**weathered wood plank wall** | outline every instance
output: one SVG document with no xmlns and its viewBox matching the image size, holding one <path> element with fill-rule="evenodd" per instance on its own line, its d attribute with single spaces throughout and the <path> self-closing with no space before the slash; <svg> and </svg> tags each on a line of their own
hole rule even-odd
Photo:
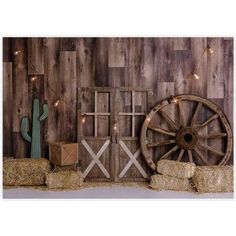
<svg viewBox="0 0 236 236">
<path fill-rule="evenodd" d="M 46 100 L 49 104 L 50 115 L 47 122 L 42 126 L 44 153 L 47 157 L 47 142 L 63 140 L 76 141 L 76 88 L 81 87 L 101 86 L 117 87 L 121 86 L 149 88 L 154 91 L 153 105 L 171 94 L 191 93 L 211 99 L 222 107 L 233 126 L 233 38 L 227 38 L 3 38 L 3 45 L 4 123 L 4 135 L 3 152 L 4 156 L 12 156 L 16 158 L 28 156 L 30 145 L 21 138 L 20 131 L 20 118 L 26 115 L 31 117 L 31 101 L 35 92 L 42 100 Z M 208 43 L 214 49 L 214 55 L 205 55 L 201 60 L 197 69 L 200 80 L 188 79 L 196 63 Z M 61 98 L 59 105 L 54 107 L 55 102 Z M 36 81 L 31 81 L 32 76 L 37 76 Z M 128 107 L 130 101 L 125 98 L 125 102 Z"/>
</svg>

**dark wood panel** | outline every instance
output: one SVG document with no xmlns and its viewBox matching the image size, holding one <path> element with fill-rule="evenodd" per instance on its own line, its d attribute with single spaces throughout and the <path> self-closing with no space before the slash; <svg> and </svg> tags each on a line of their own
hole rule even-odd
<svg viewBox="0 0 236 236">
<path fill-rule="evenodd" d="M 61 140 L 72 141 L 76 141 L 76 88 L 76 52 L 72 51 L 61 51 L 60 56 L 60 77 L 61 91 L 60 95 L 61 99 L 61 102 L 57 108 L 59 109 L 59 125 L 61 133 L 60 136 Z"/>
<path fill-rule="evenodd" d="M 28 41 L 28 74 L 38 75 L 39 74 L 44 74 L 44 53 L 43 48 L 44 50 L 43 43 L 43 38 L 30 38 L 26 41 Z"/>
<path fill-rule="evenodd" d="M 4 64 L 3 62 L 3 112 L 4 110 L 3 117 L 3 156 L 9 157 L 13 156 L 13 149 L 12 145 L 13 135 L 12 131 L 13 129 L 13 124 L 12 103 L 12 99 L 13 101 L 12 92 L 12 63 L 5 62 Z"/>
<path fill-rule="evenodd" d="M 3 50 L 3 62 L 12 62 L 12 50 L 11 46 L 12 48 L 11 41 L 12 41 L 11 38 L 3 38 L 3 46 L 2 44 Z"/>
<path fill-rule="evenodd" d="M 44 77 L 45 98 L 49 106 L 49 115 L 47 121 L 45 124 L 45 129 L 46 140 L 49 142 L 60 141 L 60 137 L 59 116 L 59 111 L 55 105 L 59 98 L 60 92 L 60 73 L 59 68 L 60 46 L 60 40 L 57 38 L 45 38 L 44 41 L 44 66 L 45 70 Z"/>
<path fill-rule="evenodd" d="M 95 42 L 94 61 L 94 85 L 97 86 L 108 86 L 109 82 L 108 75 L 108 42 L 109 42 L 108 38 L 97 38 Z"/>
<path fill-rule="evenodd" d="M 23 116 L 29 116 L 30 113 L 29 109 L 28 92 L 28 74 L 27 61 L 28 57 L 27 56 L 27 39 L 23 38 L 17 38 L 12 40 L 13 60 L 12 78 L 13 104 L 12 110 L 13 116 L 13 156 L 17 158 L 19 157 L 23 157 L 27 155 L 30 144 L 21 138 L 20 131 L 20 121 Z"/>
</svg>

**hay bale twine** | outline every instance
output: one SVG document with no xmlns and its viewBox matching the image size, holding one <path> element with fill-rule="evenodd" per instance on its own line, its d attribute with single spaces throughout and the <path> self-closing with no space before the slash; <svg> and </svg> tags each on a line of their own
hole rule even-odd
<svg viewBox="0 0 236 236">
<path fill-rule="evenodd" d="M 223 192 L 233 192 L 233 167 L 231 166 L 198 166 L 192 179 L 193 184 L 196 189 L 196 191 L 200 193 Z"/>
<path fill-rule="evenodd" d="M 47 173 L 50 173 L 50 165 L 49 161 L 43 158 L 36 159 L 26 158 L 22 158 L 18 159 L 13 159 L 5 160 L 3 163 L 3 184 L 5 185 L 16 186 L 32 186 L 43 185 L 45 184 L 46 176 Z"/>
<path fill-rule="evenodd" d="M 66 171 L 61 171 L 47 174 L 46 179 L 46 183 L 49 189 L 71 189 L 81 187 L 83 184 L 83 176 L 81 172 L 82 171 L 78 171 L 68 170 Z"/>
<path fill-rule="evenodd" d="M 182 191 L 186 191 L 189 190 L 189 181 L 186 177 L 185 179 L 177 178 L 170 176 L 157 174 L 152 176 L 151 177 L 150 187 L 154 189 L 159 191 L 166 190 Z"/>
<path fill-rule="evenodd" d="M 161 160 L 157 162 L 157 172 L 161 173 L 161 174 L 179 178 L 189 178 L 193 177 L 195 171 L 195 167 L 196 167 L 194 163 L 188 163 L 176 161 L 168 160 Z"/>
</svg>

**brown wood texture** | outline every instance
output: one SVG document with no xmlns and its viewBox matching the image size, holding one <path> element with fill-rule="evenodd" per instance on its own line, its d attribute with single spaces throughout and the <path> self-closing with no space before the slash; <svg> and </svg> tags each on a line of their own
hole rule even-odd
<svg viewBox="0 0 236 236">
<path fill-rule="evenodd" d="M 172 94 L 192 94 L 201 96 L 215 101 L 219 101 L 232 126 L 233 124 L 233 38 L 137 38 L 3 38 L 4 86 L 8 87 L 4 93 L 4 141 L 3 152 L 4 156 L 24 157 L 29 155 L 30 144 L 22 139 L 20 133 L 20 119 L 24 116 L 31 116 L 31 107 L 33 91 L 49 104 L 49 116 L 42 126 L 42 138 L 45 142 L 43 154 L 47 157 L 47 141 L 69 141 L 73 142 L 81 135 L 77 132 L 82 130 L 77 127 L 77 115 L 76 106 L 89 111 L 94 109 L 94 96 L 88 93 L 77 94 L 77 88 L 83 87 L 90 88 L 95 86 L 104 87 L 128 87 L 134 89 L 138 87 L 152 90 L 152 98 L 148 102 L 154 106 L 162 99 Z M 128 112 L 132 108 L 131 97 L 128 93 L 122 93 L 119 100 L 121 105 L 116 105 L 124 112 Z M 195 72 L 201 77 L 198 81 L 191 77 L 192 70 L 208 43 L 215 52 L 211 55 L 206 53 L 201 60 Z M 109 150 L 101 157 L 101 161 L 112 172 L 119 172 L 118 162 L 107 158 Z M 132 131 L 131 120 L 118 121 L 119 133 L 127 134 Z M 105 120 L 98 120 L 98 133 L 102 134 L 113 131 L 108 129 L 109 122 Z M 83 127 L 90 135 L 94 130 L 94 122 L 92 117 L 86 117 L 86 123 Z M 107 109 L 107 96 L 103 94 L 99 99 L 98 109 Z M 143 95 L 138 95 L 135 99 L 135 109 L 140 110 L 144 101 Z M 140 177 L 140 173 L 132 168 L 126 173 L 131 177 Z M 138 147 L 136 142 L 127 141 L 127 145 L 134 151 Z M 189 113 L 194 109 L 183 104 L 183 113 Z M 104 140 L 94 145 L 94 151 L 98 150 Z M 91 173 L 91 177 L 95 178 L 97 173 L 103 173 L 96 169 Z M 122 154 L 123 166 L 129 159 Z M 141 127 L 141 122 L 137 122 L 136 134 Z M 12 105 L 10 110 L 6 103 L 6 97 Z M 31 81 L 31 76 L 37 76 L 37 81 Z M 81 103 L 77 105 L 76 98 L 80 96 Z M 202 120 L 205 120 L 206 114 L 202 113 Z M 55 106 L 56 100 L 60 100 L 59 105 Z M 10 65 L 12 65 L 12 75 L 10 75 Z M 177 115 L 176 111 L 173 111 L 173 116 Z M 117 115 L 111 118 L 119 118 Z M 11 140 L 5 140 L 7 136 Z"/>
</svg>

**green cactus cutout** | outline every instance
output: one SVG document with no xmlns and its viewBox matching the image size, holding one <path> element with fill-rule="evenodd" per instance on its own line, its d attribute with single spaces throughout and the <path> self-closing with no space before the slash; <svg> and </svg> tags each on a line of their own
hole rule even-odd
<svg viewBox="0 0 236 236">
<path fill-rule="evenodd" d="M 32 133 L 31 137 L 28 133 L 29 131 L 29 118 L 27 117 L 23 117 L 21 121 L 21 134 L 22 136 L 26 141 L 31 142 L 31 158 L 32 158 L 36 159 L 41 157 L 41 137 L 40 122 L 44 120 L 48 117 L 48 104 L 43 104 L 43 112 L 41 116 L 40 115 L 40 102 L 38 98 L 34 98 L 33 100 L 33 104 L 32 123 Z"/>
</svg>

